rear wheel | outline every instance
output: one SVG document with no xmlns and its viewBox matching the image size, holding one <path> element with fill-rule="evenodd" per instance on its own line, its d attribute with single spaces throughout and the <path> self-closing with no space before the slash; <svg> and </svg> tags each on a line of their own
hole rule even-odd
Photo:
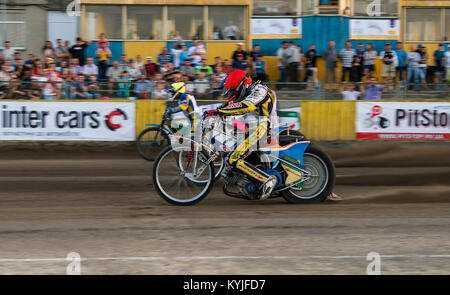
<svg viewBox="0 0 450 295">
<path fill-rule="evenodd" d="M 170 140 L 166 134 L 160 128 L 156 127 L 149 127 L 142 131 L 139 135 L 136 142 L 137 151 L 141 157 L 148 161 L 154 161 L 159 152 L 164 148 L 170 145 Z"/>
<path fill-rule="evenodd" d="M 281 192 L 284 199 L 291 203 L 316 203 L 324 201 L 331 192 L 335 181 L 335 175 L 334 166 L 329 156 L 320 149 L 311 144 L 306 150 L 303 156 L 303 161 L 307 172 L 304 176 L 306 179 L 301 185 L 292 187 Z"/>
</svg>

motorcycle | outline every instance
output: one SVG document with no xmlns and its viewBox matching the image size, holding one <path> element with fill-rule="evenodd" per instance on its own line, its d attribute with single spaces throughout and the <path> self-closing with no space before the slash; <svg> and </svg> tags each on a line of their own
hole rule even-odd
<svg viewBox="0 0 450 295">
<path fill-rule="evenodd" d="M 226 124 L 222 118 L 215 116 L 201 122 L 201 138 L 195 139 L 171 134 L 171 144 L 161 152 L 155 161 L 153 169 L 153 183 L 160 197 L 171 204 L 184 206 L 196 204 L 207 196 L 213 187 L 216 177 L 214 161 L 218 158 L 227 156 L 236 146 L 236 134 L 231 132 L 219 132 L 226 129 L 216 127 Z M 335 181 L 335 173 L 334 166 L 329 156 L 318 147 L 309 141 L 301 134 L 286 127 L 280 127 L 272 131 L 272 138 L 278 139 L 270 144 L 250 152 L 245 161 L 265 172 L 276 177 L 277 183 L 269 199 L 281 197 L 290 203 L 315 203 L 324 201 L 331 192 Z M 227 196 L 249 200 L 259 200 L 261 184 L 224 161 L 224 166 L 221 172 L 222 180 L 222 190 Z M 221 150 L 217 144 L 217 138 L 221 138 Z"/>
</svg>

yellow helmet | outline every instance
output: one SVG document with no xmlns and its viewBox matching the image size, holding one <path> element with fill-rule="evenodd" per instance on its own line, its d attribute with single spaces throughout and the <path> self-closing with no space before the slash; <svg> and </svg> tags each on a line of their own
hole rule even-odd
<svg viewBox="0 0 450 295">
<path fill-rule="evenodd" d="M 169 99 L 172 100 L 177 99 L 179 96 L 180 95 L 185 93 L 186 92 L 185 83 L 181 82 L 177 82 L 177 83 L 170 84 L 172 85 L 168 88 L 168 92 L 174 95 Z"/>
</svg>

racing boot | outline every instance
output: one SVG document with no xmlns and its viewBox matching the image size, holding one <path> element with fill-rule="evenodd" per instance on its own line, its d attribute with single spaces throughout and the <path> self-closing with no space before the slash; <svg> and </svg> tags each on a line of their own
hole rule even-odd
<svg viewBox="0 0 450 295">
<path fill-rule="evenodd" d="M 273 190 L 277 184 L 278 180 L 276 176 L 272 175 L 271 175 L 266 182 L 262 185 L 261 190 L 260 200 L 266 200 L 271 194 Z"/>
</svg>

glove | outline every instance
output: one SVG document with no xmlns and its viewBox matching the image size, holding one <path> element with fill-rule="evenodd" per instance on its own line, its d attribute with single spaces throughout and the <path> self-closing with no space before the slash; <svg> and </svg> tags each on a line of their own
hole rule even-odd
<svg viewBox="0 0 450 295">
<path fill-rule="evenodd" d="M 212 110 L 208 111 L 205 117 L 205 119 L 212 116 L 220 115 L 220 112 L 217 110 Z"/>
</svg>

